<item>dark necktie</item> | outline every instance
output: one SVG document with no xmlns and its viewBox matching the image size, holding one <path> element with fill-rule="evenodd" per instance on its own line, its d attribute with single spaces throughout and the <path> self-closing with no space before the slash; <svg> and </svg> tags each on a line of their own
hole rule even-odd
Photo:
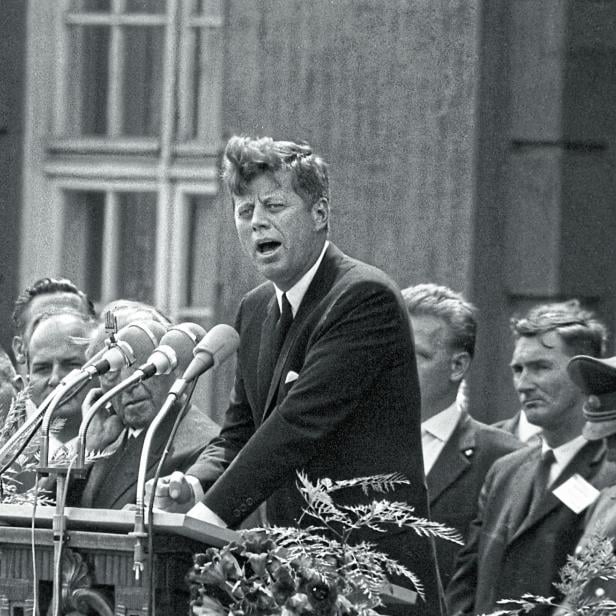
<svg viewBox="0 0 616 616">
<path fill-rule="evenodd" d="M 544 498 L 549 482 L 550 471 L 555 459 L 554 453 L 552 449 L 547 449 L 541 456 L 533 482 L 527 518 L 534 516 Z"/>
<path fill-rule="evenodd" d="M 276 362 L 289 329 L 293 320 L 292 308 L 285 293 L 281 298 L 281 302 L 282 308 L 274 329 L 271 348 L 271 363 L 272 369 Z"/>
</svg>

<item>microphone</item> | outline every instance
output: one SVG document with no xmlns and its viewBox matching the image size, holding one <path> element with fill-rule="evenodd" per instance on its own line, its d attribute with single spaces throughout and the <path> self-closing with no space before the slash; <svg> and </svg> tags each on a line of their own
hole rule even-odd
<svg viewBox="0 0 616 616">
<path fill-rule="evenodd" d="M 126 341 L 127 337 L 131 342 L 129 346 L 130 352 L 127 357 L 126 365 L 133 365 L 138 358 L 146 358 L 151 355 L 166 332 L 166 327 L 160 323 L 152 320 L 145 320 L 131 323 L 127 325 L 118 332 L 115 338 Z M 132 376 L 121 382 L 102 395 L 90 408 L 83 418 L 79 429 L 77 447 L 78 461 L 74 468 L 83 468 L 85 463 L 85 445 L 87 429 L 97 411 L 109 401 L 118 393 L 133 383 Z"/>
<path fill-rule="evenodd" d="M 149 357 L 147 361 L 136 370 L 135 375 L 139 375 L 141 381 L 155 375 L 170 374 L 175 368 L 185 369 L 193 355 L 194 346 L 205 336 L 205 330 L 199 325 L 192 323 L 183 323 L 169 328 L 160 341 L 159 345 Z"/>
<path fill-rule="evenodd" d="M 40 470 L 47 470 L 49 459 L 49 431 L 52 415 L 56 408 L 62 403 L 62 399 L 71 389 L 93 377 L 108 372 L 113 369 L 118 370 L 124 365 L 130 365 L 135 362 L 135 357 L 145 355 L 151 348 L 155 347 L 158 341 L 165 331 L 165 327 L 161 324 L 152 320 L 144 320 L 129 324 L 120 330 L 116 336 L 117 344 L 108 349 L 103 354 L 100 360 L 82 370 L 74 370 L 64 378 L 55 390 L 56 394 L 44 412 L 41 427 Z"/>
<path fill-rule="evenodd" d="M 146 434 L 140 460 L 137 483 L 135 528 L 133 534 L 138 538 L 135 550 L 135 572 L 140 571 L 142 559 L 140 538 L 144 536 L 144 505 L 145 483 L 149 453 L 154 435 L 160 424 L 179 398 L 183 395 L 188 385 L 209 369 L 222 363 L 234 353 L 239 346 L 239 335 L 233 327 L 225 324 L 220 324 L 213 327 L 194 348 L 193 353 L 194 357 L 185 370 L 181 378 L 177 379 L 169 391 L 167 398 L 148 428 Z"/>
<path fill-rule="evenodd" d="M 150 344 L 155 344 L 164 331 L 164 326 L 154 321 L 132 322 L 119 330 L 115 336 L 116 342 L 107 348 L 102 350 L 83 366 L 81 370 L 93 375 L 101 375 L 111 371 L 118 371 L 125 365 L 132 365 L 138 355 L 145 355 Z M 110 344 L 108 338 L 105 343 Z"/>
<path fill-rule="evenodd" d="M 239 335 L 233 327 L 225 324 L 219 324 L 212 328 L 195 348 L 193 352 L 194 357 L 182 376 L 182 380 L 187 381 L 191 381 L 200 376 L 211 368 L 219 365 L 231 356 L 239 347 Z"/>
</svg>

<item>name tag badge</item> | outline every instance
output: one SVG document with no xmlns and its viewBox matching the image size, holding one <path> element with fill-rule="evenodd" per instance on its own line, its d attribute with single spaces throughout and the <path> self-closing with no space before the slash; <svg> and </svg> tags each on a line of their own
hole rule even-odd
<svg viewBox="0 0 616 616">
<path fill-rule="evenodd" d="M 578 514 L 596 501 L 599 496 L 600 492 L 580 475 L 576 473 L 552 492 L 554 495 L 570 509 L 575 513 Z"/>
</svg>

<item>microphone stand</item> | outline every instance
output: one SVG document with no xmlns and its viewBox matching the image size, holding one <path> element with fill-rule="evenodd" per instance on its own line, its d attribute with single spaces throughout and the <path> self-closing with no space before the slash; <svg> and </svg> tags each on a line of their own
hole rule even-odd
<svg viewBox="0 0 616 616">
<path fill-rule="evenodd" d="M 155 491 L 157 481 L 165 459 L 168 454 L 172 441 L 185 414 L 196 385 L 197 378 L 188 383 L 178 378 L 171 389 L 165 401 L 155 417 L 148 427 L 144 441 L 140 459 L 137 484 L 135 523 L 134 530 L 130 534 L 136 538 L 134 550 L 134 563 L 133 567 L 136 579 L 139 579 L 143 566 L 144 557 L 143 540 L 147 535 L 145 527 L 145 485 L 147 472 L 148 460 L 153 439 L 158 428 L 188 386 L 188 392 L 169 436 L 162 456 L 159 462 L 154 480 L 153 490 Z M 148 524 L 152 524 L 152 497 L 148 511 Z M 182 381 L 182 388 L 176 387 L 177 381 Z"/>
<path fill-rule="evenodd" d="M 48 448 L 49 444 L 49 430 L 52 414 L 62 400 L 71 390 L 79 386 L 83 387 L 96 373 L 89 370 L 83 371 L 79 370 L 70 372 L 56 389 L 45 410 L 42 419 L 42 434 L 40 460 L 38 472 L 55 475 L 56 481 L 56 502 L 52 525 L 54 553 L 54 565 L 52 603 L 52 616 L 61 616 L 62 579 L 61 574 L 61 561 L 66 528 L 66 517 L 64 513 L 66 490 L 68 483 L 68 476 L 71 471 L 73 460 L 67 465 L 55 465 L 49 466 Z M 83 475 L 84 469 L 75 469 L 79 475 Z"/>
</svg>

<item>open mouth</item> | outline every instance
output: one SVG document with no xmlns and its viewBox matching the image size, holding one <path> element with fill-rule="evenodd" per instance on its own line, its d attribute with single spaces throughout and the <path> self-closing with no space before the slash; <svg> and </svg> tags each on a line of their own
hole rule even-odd
<svg viewBox="0 0 616 616">
<path fill-rule="evenodd" d="M 266 256 L 273 253 L 281 246 L 280 242 L 273 240 L 264 240 L 266 241 L 261 241 L 257 243 L 256 249 L 258 254 Z"/>
</svg>

